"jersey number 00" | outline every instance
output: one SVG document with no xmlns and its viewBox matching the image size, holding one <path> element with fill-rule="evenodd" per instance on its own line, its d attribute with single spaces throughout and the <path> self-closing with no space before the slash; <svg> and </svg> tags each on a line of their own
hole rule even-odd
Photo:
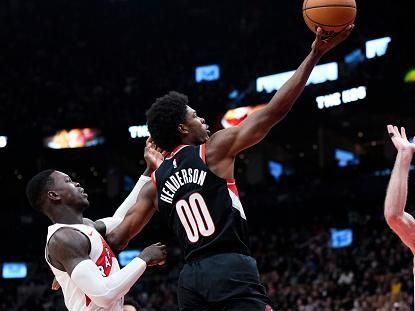
<svg viewBox="0 0 415 311">
<path fill-rule="evenodd" d="M 188 200 L 181 200 L 176 203 L 176 210 L 182 224 L 185 229 L 188 238 L 190 242 L 194 243 L 198 241 L 200 235 L 207 237 L 213 234 L 215 230 L 215 227 L 212 219 L 204 199 L 199 193 L 194 193 L 189 196 Z"/>
</svg>

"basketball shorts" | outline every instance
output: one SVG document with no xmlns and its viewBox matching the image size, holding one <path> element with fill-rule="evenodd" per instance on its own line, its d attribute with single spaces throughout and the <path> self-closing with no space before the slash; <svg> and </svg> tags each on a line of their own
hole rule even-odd
<svg viewBox="0 0 415 311">
<path fill-rule="evenodd" d="M 249 256 L 236 253 L 224 253 L 211 256 L 185 264 L 179 276 L 178 289 L 178 294 L 179 310 L 184 311 L 196 310 L 199 311 L 263 311 L 272 311 L 270 299 L 266 295 L 265 288 L 260 282 L 260 278 L 255 259 Z"/>
</svg>

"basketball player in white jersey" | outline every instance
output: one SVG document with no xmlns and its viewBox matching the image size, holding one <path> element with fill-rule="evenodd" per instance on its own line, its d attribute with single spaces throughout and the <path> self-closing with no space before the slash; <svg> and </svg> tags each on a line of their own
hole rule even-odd
<svg viewBox="0 0 415 311">
<path fill-rule="evenodd" d="M 415 151 L 415 144 L 408 141 L 405 130 L 402 126 L 400 130 L 396 126 L 388 125 L 387 128 L 389 134 L 394 145 L 397 150 L 397 154 L 393 170 L 390 179 L 385 199 L 384 212 L 385 218 L 389 226 L 399 237 L 406 246 L 415 254 L 415 220 L 413 216 L 405 211 L 408 188 L 408 179 L 411 162 Z"/>
<path fill-rule="evenodd" d="M 123 311 L 123 297 L 140 277 L 148 266 L 164 263 L 166 256 L 166 247 L 158 243 L 143 250 L 142 254 L 121 270 L 114 254 L 102 236 L 107 234 L 120 223 L 128 210 L 135 202 L 138 192 L 147 181 L 148 177 L 142 176 L 133 191 L 116 212 L 113 217 L 102 219 L 96 222 L 83 218 L 83 211 L 89 207 L 88 196 L 78 182 L 73 182 L 69 176 L 61 172 L 53 170 L 46 170 L 36 175 L 29 181 L 26 191 L 29 200 L 32 206 L 47 216 L 54 224 L 48 228 L 48 232 L 45 251 L 45 258 L 62 289 L 66 305 L 69 311 Z M 148 165 L 152 154 L 146 145 L 146 158 Z M 153 165 L 157 161 L 153 158 Z M 145 172 L 150 173 L 149 169 Z"/>
</svg>

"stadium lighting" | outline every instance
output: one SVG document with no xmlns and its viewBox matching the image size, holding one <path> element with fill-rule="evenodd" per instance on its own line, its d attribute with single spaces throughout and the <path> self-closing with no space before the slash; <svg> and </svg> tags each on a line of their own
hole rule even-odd
<svg viewBox="0 0 415 311">
<path fill-rule="evenodd" d="M 381 38 L 372 40 L 366 42 L 365 47 L 366 45 L 366 58 L 369 59 L 382 56 L 385 55 L 389 44 L 391 41 L 391 37 L 385 37 Z"/>
<path fill-rule="evenodd" d="M 282 86 L 295 72 L 294 70 L 290 71 L 268 76 L 260 77 L 256 80 L 256 87 L 258 93 L 264 91 L 270 93 L 274 91 L 278 91 Z M 316 66 L 312 72 L 306 84 L 306 85 L 313 84 L 318 84 L 323 83 L 329 81 L 334 81 L 338 79 L 338 63 L 334 62 Z"/>
<path fill-rule="evenodd" d="M 5 148 L 7 145 L 7 137 L 5 136 L 0 136 L 0 148 Z"/>
<path fill-rule="evenodd" d="M 150 135 L 147 125 L 140 125 L 138 126 L 130 126 L 129 129 L 130 134 L 131 138 L 135 139 L 136 138 L 142 138 L 149 137 Z"/>
<path fill-rule="evenodd" d="M 336 92 L 328 95 L 320 96 L 316 97 L 316 101 L 318 109 L 322 109 L 334 107 L 339 105 L 357 101 L 366 98 L 367 94 L 366 87 L 364 86 L 354 88 L 350 89 L 339 92 Z"/>
<path fill-rule="evenodd" d="M 209 81 L 214 81 L 219 79 L 220 77 L 220 69 L 219 65 L 213 64 L 215 65 L 200 66 L 195 68 L 195 76 L 196 82 Z"/>
</svg>

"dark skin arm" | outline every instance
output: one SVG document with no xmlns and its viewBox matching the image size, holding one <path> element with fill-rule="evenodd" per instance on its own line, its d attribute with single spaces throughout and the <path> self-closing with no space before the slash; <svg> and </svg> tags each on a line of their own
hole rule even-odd
<svg viewBox="0 0 415 311">
<path fill-rule="evenodd" d="M 49 241 L 48 246 L 48 255 L 50 263 L 56 268 L 62 271 L 64 271 L 71 275 L 75 267 L 82 261 L 90 259 L 89 255 L 91 246 L 87 237 L 79 231 L 71 228 L 62 228 L 53 235 Z M 145 248 L 141 253 L 139 257 L 146 262 L 148 266 L 158 265 L 166 260 L 166 246 L 158 243 Z"/>
<path fill-rule="evenodd" d="M 144 151 L 144 158 L 146 162 L 147 166 L 145 170 L 142 174 L 144 176 L 150 177 L 153 171 L 157 169 L 163 160 L 163 156 L 160 149 L 155 145 L 151 137 L 147 139 L 146 144 Z M 106 227 L 104 223 L 100 221 L 93 221 L 87 218 L 84 218 L 84 224 L 94 227 L 102 236 L 106 236 Z"/>
<path fill-rule="evenodd" d="M 332 38 L 324 39 L 322 30 L 320 28 L 314 42 L 313 42 L 311 51 L 293 75 L 272 98 L 270 102 L 264 108 L 253 113 L 243 122 L 238 126 L 222 130 L 214 134 L 206 143 L 207 161 L 210 169 L 218 176 L 226 179 L 233 178 L 234 159 L 237 154 L 263 140 L 270 130 L 286 116 L 302 92 L 309 77 L 316 64 L 318 63 L 322 56 L 347 38 L 353 29 L 352 25 L 343 32 Z"/>
<path fill-rule="evenodd" d="M 108 242 L 112 248 L 119 250 L 125 248 L 130 240 L 140 232 L 149 221 L 156 211 L 157 202 L 157 190 L 152 182 L 148 182 L 141 190 L 138 197 L 137 203 L 129 210 L 121 224 L 114 229 L 107 237 Z"/>
<path fill-rule="evenodd" d="M 89 259 L 89 254 L 91 245 L 87 237 L 82 233 L 77 230 L 69 228 L 62 228 L 53 235 L 49 241 L 48 246 L 48 254 L 50 262 L 54 267 L 60 270 L 65 271 L 70 275 L 75 267 L 82 261 Z"/>
</svg>

